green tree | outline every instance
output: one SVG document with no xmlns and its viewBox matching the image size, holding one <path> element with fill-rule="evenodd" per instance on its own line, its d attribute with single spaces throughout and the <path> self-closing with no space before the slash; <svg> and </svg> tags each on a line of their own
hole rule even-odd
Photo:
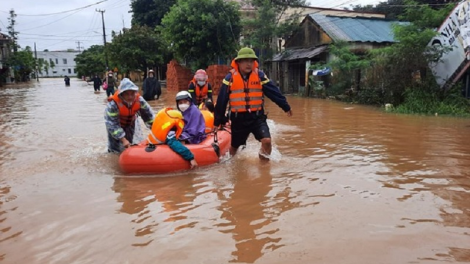
<svg viewBox="0 0 470 264">
<path fill-rule="evenodd" d="M 19 47 L 17 43 L 18 35 L 19 32 L 15 31 L 16 20 L 16 16 L 17 16 L 14 10 L 12 8 L 9 12 L 10 16 L 8 18 L 9 24 L 7 28 L 8 29 L 8 33 L 10 36 L 12 40 L 12 41 L 10 44 L 14 52 L 18 52 L 17 51 Z"/>
<path fill-rule="evenodd" d="M 351 9 L 355 11 L 366 12 L 371 12 L 385 14 L 387 19 L 402 19 L 405 17 L 403 16 L 410 8 L 412 9 L 419 10 L 421 6 L 425 6 L 435 10 L 446 9 L 449 3 L 455 3 L 460 2 L 455 0 L 416 0 L 412 3 L 408 2 L 405 0 L 389 0 L 381 2 L 374 6 L 372 5 L 368 5 L 364 6 L 360 5 L 352 5 Z"/>
<path fill-rule="evenodd" d="M 39 74 L 42 74 L 42 70 L 43 71 L 46 60 L 42 59 L 44 58 L 39 58 L 36 63 L 37 69 Z"/>
<path fill-rule="evenodd" d="M 192 69 L 205 68 L 209 65 L 216 63 L 218 59 L 230 59 L 235 54 L 239 47 L 238 42 L 241 30 L 239 9 L 239 5 L 230 1 L 216 0 L 180 0 L 177 4 L 173 6 L 163 19 L 161 29 L 164 39 L 170 43 L 171 50 L 176 58 L 187 62 Z"/>
<path fill-rule="evenodd" d="M 133 25 L 131 29 L 126 30 L 122 33 L 117 35 L 113 32 L 113 40 L 111 44 L 107 46 L 111 58 L 110 59 L 111 63 L 118 67 L 123 72 L 139 69 L 145 72 L 148 67 L 161 66 L 165 61 L 166 45 L 162 39 L 162 36 L 158 34 L 152 29 L 146 26 Z"/>
<path fill-rule="evenodd" d="M 246 46 L 251 46 L 258 51 L 260 64 L 262 66 L 265 60 L 271 58 L 276 51 L 275 49 L 277 40 L 279 37 L 287 38 L 298 26 L 301 16 L 300 12 L 295 12 L 290 15 L 286 15 L 286 9 L 305 6 L 305 0 L 252 0 L 252 4 L 256 9 L 256 15 L 253 17 L 247 17 L 242 21 L 243 29 L 242 35 L 244 36 L 243 43 Z"/>
<path fill-rule="evenodd" d="M 165 15 L 176 2 L 176 0 L 132 0 L 131 3 L 132 21 L 132 25 L 149 26 L 147 27 L 153 28 L 158 25 L 160 25 L 162 20 Z"/>
<path fill-rule="evenodd" d="M 36 63 L 31 49 L 28 45 L 24 50 L 18 50 L 9 57 L 7 61 L 7 65 L 14 70 L 15 80 L 18 81 L 29 81 L 29 76 L 34 70 Z"/>
<path fill-rule="evenodd" d="M 75 61 L 76 62 L 77 76 L 90 76 L 96 73 L 104 72 L 106 68 L 105 63 L 104 53 L 104 49 L 103 45 L 93 45 L 76 56 Z M 50 67 L 52 68 L 56 65 L 51 61 Z"/>
<path fill-rule="evenodd" d="M 369 83 L 368 86 L 383 87 L 383 94 L 386 101 L 397 105 L 403 102 L 404 98 L 404 92 L 407 88 L 420 86 L 431 91 L 437 89 L 433 75 L 430 71 L 428 66 L 431 61 L 439 58 L 441 54 L 449 50 L 445 49 L 437 50 L 433 47 L 428 46 L 429 42 L 436 34 L 435 30 L 445 19 L 452 9 L 454 5 L 449 3 L 446 8 L 434 9 L 427 5 L 423 5 L 416 7 L 416 2 L 410 1 L 405 1 L 407 7 L 399 19 L 411 22 L 408 24 L 394 26 L 394 35 L 397 42 L 390 46 L 385 48 L 372 51 L 373 61 L 374 67 L 382 69 L 382 71 L 376 73 L 376 83 Z M 416 82 L 411 77 L 414 72 L 420 72 L 421 78 L 421 83 Z"/>
</svg>

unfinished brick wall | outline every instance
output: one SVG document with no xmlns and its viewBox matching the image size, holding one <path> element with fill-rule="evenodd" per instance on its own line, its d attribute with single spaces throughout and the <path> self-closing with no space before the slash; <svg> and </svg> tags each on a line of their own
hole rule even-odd
<svg viewBox="0 0 470 264">
<path fill-rule="evenodd" d="M 231 68 L 230 66 L 226 65 L 210 65 L 206 70 L 207 73 L 209 77 L 209 81 L 212 87 L 213 95 L 218 95 L 220 87 L 221 87 L 223 79 L 229 72 Z"/>
<path fill-rule="evenodd" d="M 168 91 L 178 91 L 187 90 L 189 83 L 193 79 L 194 73 L 190 69 L 183 66 L 179 64 L 173 59 L 167 66 L 167 87 Z M 206 70 L 208 75 L 209 81 L 212 87 L 213 95 L 218 95 L 219 90 L 222 84 L 223 79 L 227 74 L 232 67 L 225 65 L 210 65 Z"/>
<path fill-rule="evenodd" d="M 168 65 L 167 63 L 167 81 L 166 86 L 168 91 L 178 91 L 187 90 L 189 82 L 193 79 L 193 74 L 190 69 L 183 66 L 179 64 L 176 60 L 172 60 Z"/>
</svg>

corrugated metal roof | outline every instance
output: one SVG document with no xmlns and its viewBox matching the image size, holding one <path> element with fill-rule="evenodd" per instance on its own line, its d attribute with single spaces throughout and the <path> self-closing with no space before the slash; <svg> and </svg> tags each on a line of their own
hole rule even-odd
<svg viewBox="0 0 470 264">
<path fill-rule="evenodd" d="M 291 49 L 284 51 L 286 52 L 280 53 L 275 55 L 271 61 L 286 61 L 298 59 L 308 58 L 312 58 L 321 53 L 327 49 L 327 46 L 320 46 L 318 47 L 307 48 Z"/>
<path fill-rule="evenodd" d="M 324 15 L 316 13 L 308 15 L 335 41 L 360 42 L 395 42 L 393 32 L 392 25 L 395 23 L 403 24 L 404 22 L 386 20 L 374 18 L 352 17 L 344 17 Z"/>
</svg>

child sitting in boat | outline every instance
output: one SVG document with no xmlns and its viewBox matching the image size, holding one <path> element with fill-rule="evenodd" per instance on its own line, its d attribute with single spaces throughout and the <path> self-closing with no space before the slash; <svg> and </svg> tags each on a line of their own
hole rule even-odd
<svg viewBox="0 0 470 264">
<path fill-rule="evenodd" d="M 204 117 L 201 112 L 193 103 L 190 93 L 186 91 L 181 91 L 176 94 L 176 99 L 177 109 L 181 111 L 186 122 L 185 127 L 181 135 L 180 140 L 184 141 L 190 144 L 199 144 L 207 137 L 205 132 L 206 128 L 206 123 Z"/>
<path fill-rule="evenodd" d="M 198 164 L 195 159 L 193 153 L 185 146 L 179 141 L 181 135 L 185 126 L 185 121 L 180 111 L 169 108 L 164 108 L 158 112 L 156 116 L 152 126 L 151 131 L 147 139 L 149 143 L 154 145 L 159 144 L 166 144 L 174 151 L 178 154 L 184 159 L 190 162 L 191 169 L 196 168 Z"/>
</svg>

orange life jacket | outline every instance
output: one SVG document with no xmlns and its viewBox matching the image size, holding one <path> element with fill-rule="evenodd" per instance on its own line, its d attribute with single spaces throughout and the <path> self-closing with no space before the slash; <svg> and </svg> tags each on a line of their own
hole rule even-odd
<svg viewBox="0 0 470 264">
<path fill-rule="evenodd" d="M 233 69 L 230 71 L 232 74 L 232 79 L 230 85 L 229 83 L 230 89 L 229 101 L 231 112 L 250 112 L 255 111 L 262 110 L 264 101 L 263 98 L 262 86 L 261 81 L 259 77 L 258 70 L 258 65 L 255 60 L 255 67 L 253 71 L 250 75 L 248 80 L 244 81 L 240 73 L 237 71 L 238 67 L 233 60 L 232 65 Z"/>
<path fill-rule="evenodd" d="M 113 95 L 109 97 L 108 98 L 108 102 L 113 101 L 117 104 L 119 111 L 120 124 L 122 128 L 132 125 L 136 118 L 136 113 L 140 110 L 141 106 L 139 99 L 140 95 L 141 94 L 137 93 L 136 94 L 135 98 L 130 107 L 127 106 L 119 96 L 118 92 L 117 92 Z"/>
<path fill-rule="evenodd" d="M 207 133 L 212 131 L 214 126 L 213 124 L 214 122 L 214 114 L 207 110 L 200 110 L 204 118 L 205 122 L 205 132 Z"/>
<path fill-rule="evenodd" d="M 183 117 L 180 111 L 169 108 L 164 108 L 157 113 L 152 126 L 151 131 L 147 137 L 147 141 L 153 144 L 164 144 L 166 140 L 167 136 L 171 129 L 176 128 L 176 138 L 178 139 L 182 132 L 184 127 L 184 122 Z"/>
<path fill-rule="evenodd" d="M 195 89 L 196 98 L 197 104 L 200 104 L 203 100 L 208 98 L 209 87 L 208 86 L 208 81 L 206 81 L 205 85 L 202 87 L 200 87 L 197 83 L 197 82 L 194 77 L 191 82 L 194 85 Z"/>
</svg>

